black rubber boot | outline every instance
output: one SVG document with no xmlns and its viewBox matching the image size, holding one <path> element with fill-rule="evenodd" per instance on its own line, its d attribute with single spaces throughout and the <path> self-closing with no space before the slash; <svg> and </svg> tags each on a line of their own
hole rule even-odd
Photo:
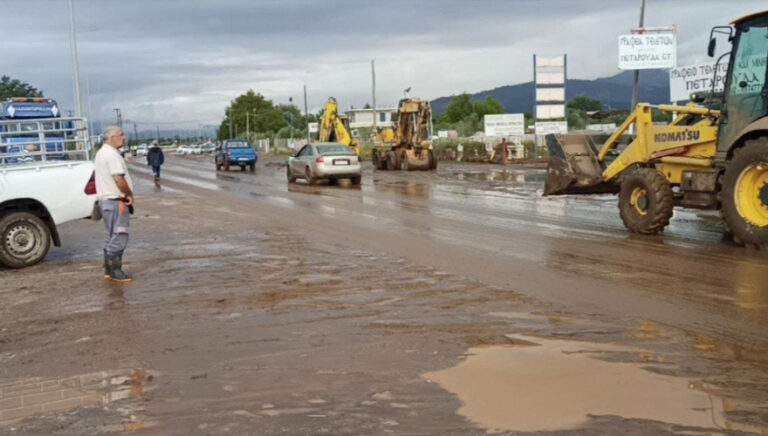
<svg viewBox="0 0 768 436">
<path fill-rule="evenodd" d="M 110 274 L 108 278 L 115 281 L 122 282 L 130 282 L 132 279 L 122 271 L 122 255 L 108 255 L 107 258 L 107 263 L 109 270 Z"/>
<path fill-rule="evenodd" d="M 104 250 L 104 264 L 103 262 L 105 278 L 109 278 L 111 275 L 111 273 L 108 262 L 108 256 L 106 252 L 106 250 Z"/>
</svg>

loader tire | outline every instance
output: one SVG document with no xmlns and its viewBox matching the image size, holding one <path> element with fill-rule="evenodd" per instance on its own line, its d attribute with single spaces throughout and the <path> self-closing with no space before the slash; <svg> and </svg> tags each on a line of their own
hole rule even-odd
<svg viewBox="0 0 768 436">
<path fill-rule="evenodd" d="M 726 224 L 726 228 L 731 232 L 735 244 L 757 249 L 768 249 L 768 136 L 762 136 L 748 141 L 742 147 L 735 149 L 732 156 L 726 163 L 718 197 L 721 207 L 721 214 Z"/>
<path fill-rule="evenodd" d="M 436 170 L 437 168 L 438 162 L 434 152 L 432 149 L 428 150 L 428 155 L 429 169 L 432 170 Z"/>
<path fill-rule="evenodd" d="M 670 184 L 663 174 L 654 169 L 648 168 L 642 168 L 626 176 L 621 184 L 621 189 L 619 195 L 619 205 L 620 215 L 625 226 L 630 232 L 647 235 L 652 235 L 660 232 L 668 225 L 673 213 L 674 203 L 673 192 Z"/>
<path fill-rule="evenodd" d="M 382 158 L 378 150 L 374 150 L 372 154 L 372 162 L 374 169 L 379 170 L 386 170 L 386 163 Z"/>
<path fill-rule="evenodd" d="M 49 228 L 41 218 L 28 212 L 12 212 L 0 220 L 0 264 L 10 268 L 21 268 L 33 265 L 43 260 L 50 248 L 52 238 Z"/>
<path fill-rule="evenodd" d="M 389 151 L 387 154 L 387 170 L 392 171 L 394 171 L 400 169 L 400 163 L 398 158 L 398 154 L 394 151 Z"/>
</svg>

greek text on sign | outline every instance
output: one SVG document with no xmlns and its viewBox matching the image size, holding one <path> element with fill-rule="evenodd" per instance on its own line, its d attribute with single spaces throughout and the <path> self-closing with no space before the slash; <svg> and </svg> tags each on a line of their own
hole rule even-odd
<svg viewBox="0 0 768 436">
<path fill-rule="evenodd" d="M 535 124 L 535 135 L 558 134 L 564 134 L 568 133 L 568 126 L 567 121 L 552 121 L 538 122 L 538 120 Z"/>
<path fill-rule="evenodd" d="M 715 62 L 702 63 L 693 65 L 675 68 L 670 71 L 670 101 L 688 101 L 691 93 L 698 92 L 708 92 L 712 91 L 713 79 L 715 84 L 714 92 L 723 92 L 728 64 L 728 59 L 723 59 L 717 67 L 717 74 L 715 74 Z"/>
<path fill-rule="evenodd" d="M 618 52 L 619 56 L 618 65 L 620 70 L 655 69 L 675 68 L 676 64 L 676 35 L 673 33 L 657 33 L 655 34 L 637 34 L 619 35 L 618 40 L 619 49 Z"/>
<path fill-rule="evenodd" d="M 310 122 L 309 124 L 308 122 L 308 127 L 309 133 L 317 133 L 319 130 L 319 123 L 315 122 Z"/>
<path fill-rule="evenodd" d="M 524 134 L 524 114 L 521 113 L 517 114 L 493 114 L 484 116 L 484 132 L 486 136 L 493 137 L 499 137 L 520 136 Z"/>
</svg>

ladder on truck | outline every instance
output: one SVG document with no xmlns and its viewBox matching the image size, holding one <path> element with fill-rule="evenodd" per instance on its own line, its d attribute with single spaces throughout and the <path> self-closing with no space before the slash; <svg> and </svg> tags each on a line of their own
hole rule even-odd
<svg viewBox="0 0 768 436">
<path fill-rule="evenodd" d="M 63 117 L 59 118 L 24 119 L 20 120 L 0 120 L 0 167 L 24 165 L 38 165 L 42 163 L 64 163 L 74 161 L 90 160 L 92 151 L 87 119 L 80 117 Z"/>
</svg>

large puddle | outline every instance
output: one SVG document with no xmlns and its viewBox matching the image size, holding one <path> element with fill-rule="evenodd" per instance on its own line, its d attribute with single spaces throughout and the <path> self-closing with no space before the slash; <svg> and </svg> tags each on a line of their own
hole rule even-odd
<svg viewBox="0 0 768 436">
<path fill-rule="evenodd" d="M 658 421 L 673 424 L 717 430 L 730 427 L 724 422 L 723 401 L 697 389 L 698 383 L 682 378 L 650 372 L 637 363 L 611 362 L 597 359 L 604 353 L 639 352 L 633 348 L 612 345 L 549 339 L 519 335 L 507 335 L 518 345 L 471 348 L 465 360 L 455 367 L 425 374 L 423 378 L 440 383 L 445 389 L 457 395 L 463 404 L 458 413 L 479 426 L 491 431 L 552 431 L 574 429 L 585 426 L 592 416 L 611 416 Z"/>
</svg>

